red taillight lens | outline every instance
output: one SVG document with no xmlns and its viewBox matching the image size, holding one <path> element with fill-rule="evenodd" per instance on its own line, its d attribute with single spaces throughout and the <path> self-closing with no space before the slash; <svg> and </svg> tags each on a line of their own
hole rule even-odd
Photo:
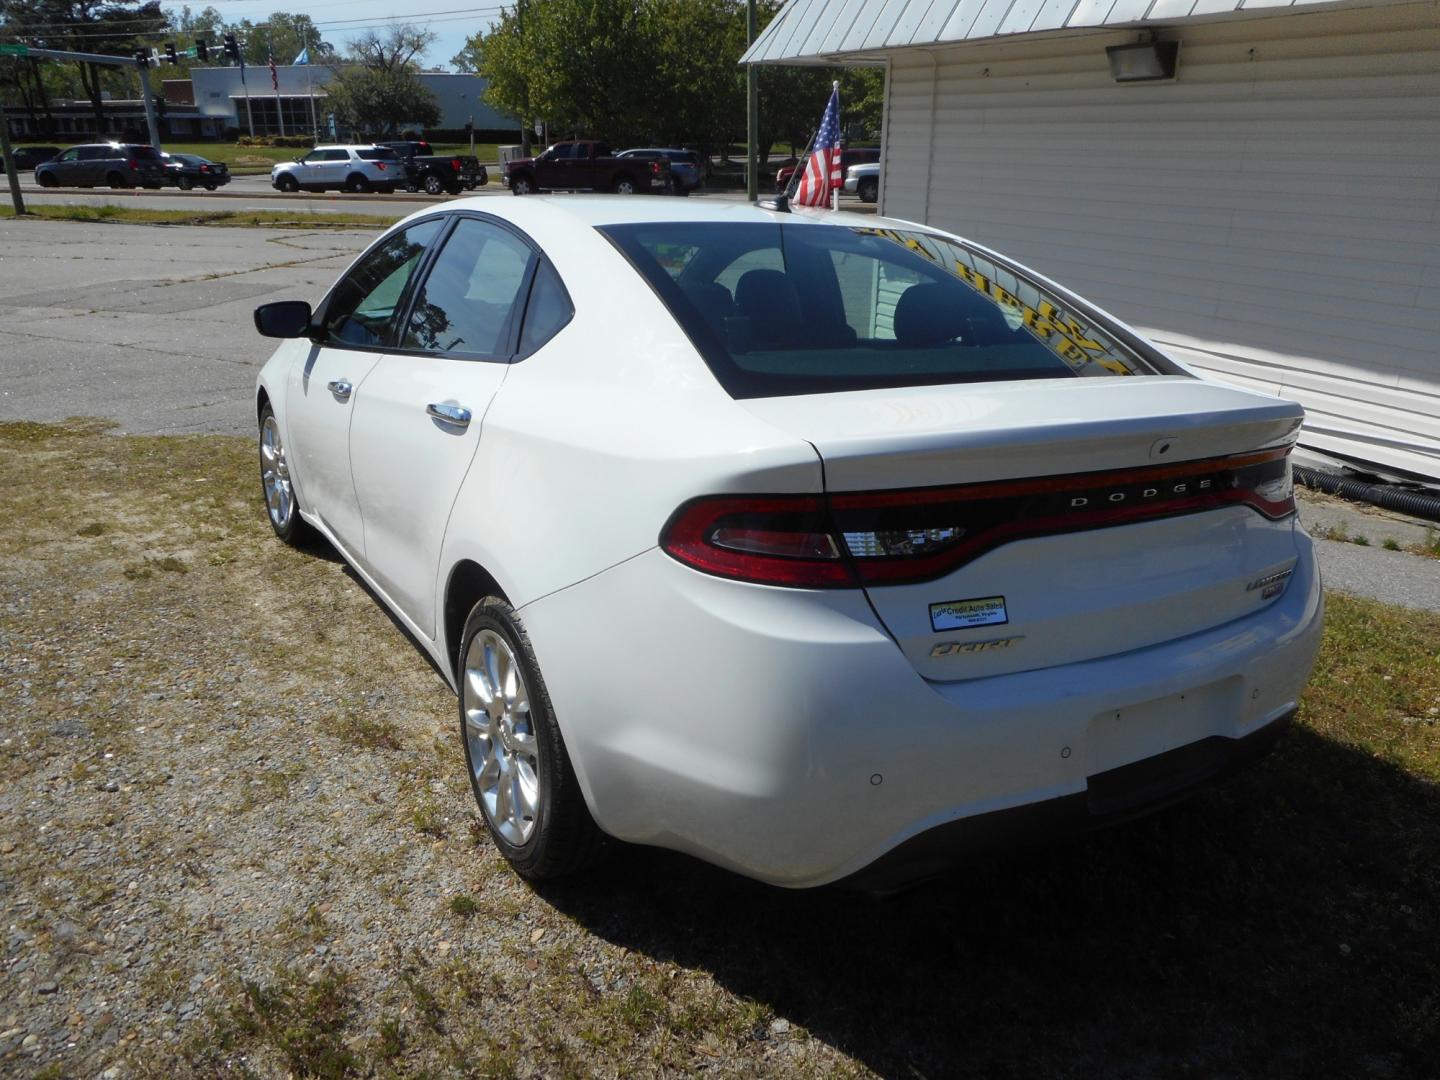
<svg viewBox="0 0 1440 1080">
<path fill-rule="evenodd" d="M 451 160 L 452 170 L 458 173 L 462 170 L 462 163 L 460 159 L 456 158 Z"/>
<path fill-rule="evenodd" d="M 661 170 L 659 161 L 652 161 L 650 167 L 653 175 L 659 175 Z"/>
<path fill-rule="evenodd" d="M 820 588 L 853 586 L 857 584 L 831 530 L 823 496 L 723 496 L 695 499 L 678 510 L 663 531 L 661 543 L 664 550 L 683 563 L 710 574 L 762 584 Z"/>
<path fill-rule="evenodd" d="M 713 497 L 694 500 L 678 510 L 662 534 L 661 546 L 681 562 L 708 573 L 764 584 L 817 588 L 910 583 L 937 578 L 1011 541 L 1115 526 L 1242 504 L 1272 519 L 1284 518 L 1296 510 L 1288 448 L 1160 467 L 899 491 L 840 493 L 828 496 Z"/>
<path fill-rule="evenodd" d="M 210 167 L 207 165 L 201 165 L 198 170 L 202 173 L 206 173 L 210 172 Z"/>
<path fill-rule="evenodd" d="M 383 172 L 386 171 L 387 165 L 383 162 L 376 162 L 376 165 L 379 171 Z"/>
</svg>

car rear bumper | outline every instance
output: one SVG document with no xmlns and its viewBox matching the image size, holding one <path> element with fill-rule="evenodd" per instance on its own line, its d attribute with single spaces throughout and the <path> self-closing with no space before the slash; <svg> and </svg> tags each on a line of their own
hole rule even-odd
<svg viewBox="0 0 1440 1080">
<path fill-rule="evenodd" d="M 803 888 L 851 878 L 871 888 L 933 873 L 980 833 L 1012 834 L 1016 821 L 1059 832 L 1100 825 L 1152 809 L 1250 756 L 1292 714 L 1318 649 L 1323 604 L 1309 539 L 1297 530 L 1298 563 L 1286 591 L 1263 610 L 1206 631 L 1129 653 L 1038 670 L 944 683 L 925 681 L 884 632 L 861 594 L 777 589 L 725 581 L 692 571 L 655 549 L 521 610 L 588 803 L 601 828 L 623 840 L 675 848 L 772 884 Z"/>
</svg>

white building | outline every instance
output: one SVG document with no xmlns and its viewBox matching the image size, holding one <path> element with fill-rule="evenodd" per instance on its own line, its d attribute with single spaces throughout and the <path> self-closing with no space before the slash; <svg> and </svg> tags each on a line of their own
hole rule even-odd
<svg viewBox="0 0 1440 1080">
<path fill-rule="evenodd" d="M 309 134 L 312 130 L 312 103 L 317 126 L 322 133 L 329 128 L 325 89 L 334 72 L 324 64 L 275 66 L 278 95 L 267 65 L 247 65 L 243 81 L 240 67 L 191 68 L 195 104 L 200 113 L 247 134 L 253 117 L 255 134 Z M 459 131 L 472 119 L 477 131 L 518 131 L 518 121 L 502 115 L 483 101 L 487 81 L 474 74 L 417 72 L 418 79 L 435 95 L 442 114 L 434 129 Z"/>
<path fill-rule="evenodd" d="M 888 68 L 880 212 L 944 227 L 1013 255 L 1111 309 L 1196 370 L 1298 400 L 1309 412 L 1302 444 L 1346 458 L 1440 482 L 1440 6 L 1435 2 L 1272 0 L 790 0 L 745 56 L 756 63 L 882 63 Z M 1179 45 L 1173 78 L 1117 82 L 1105 49 L 1150 38 Z"/>
</svg>

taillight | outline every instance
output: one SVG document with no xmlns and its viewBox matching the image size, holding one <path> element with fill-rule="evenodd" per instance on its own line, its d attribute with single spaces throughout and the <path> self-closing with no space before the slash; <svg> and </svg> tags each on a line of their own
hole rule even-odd
<svg viewBox="0 0 1440 1080">
<path fill-rule="evenodd" d="M 451 160 L 452 169 L 458 174 L 462 169 L 462 162 L 457 158 Z"/>
<path fill-rule="evenodd" d="M 659 161 L 652 161 L 650 164 L 651 171 L 653 175 L 659 175 L 661 170 Z"/>
<path fill-rule="evenodd" d="M 132 158 L 131 160 L 127 160 L 126 164 L 127 168 L 134 170 L 134 169 L 138 169 L 138 162 Z"/>
<path fill-rule="evenodd" d="M 198 170 L 202 173 L 206 173 L 210 172 L 210 167 L 207 165 L 201 165 Z"/>
<path fill-rule="evenodd" d="M 1288 448 L 1160 467 L 898 491 L 841 493 L 825 496 L 718 496 L 692 500 L 677 511 L 662 533 L 661 546 L 676 559 L 706 573 L 762 584 L 815 588 L 911 583 L 940 577 L 994 549 L 1017 540 L 1109 527 L 1236 505 L 1246 505 L 1268 518 L 1279 520 L 1296 510 Z"/>
<path fill-rule="evenodd" d="M 383 162 L 375 162 L 376 165 L 379 171 L 383 172 L 386 171 L 387 165 Z"/>
</svg>

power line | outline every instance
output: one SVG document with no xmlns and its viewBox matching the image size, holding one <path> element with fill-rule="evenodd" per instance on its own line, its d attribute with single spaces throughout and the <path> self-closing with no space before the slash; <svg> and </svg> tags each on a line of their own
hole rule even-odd
<svg viewBox="0 0 1440 1080">
<path fill-rule="evenodd" d="M 476 14 L 483 15 L 497 14 L 506 10 L 507 5 L 488 5 L 490 6 L 386 16 L 370 16 L 333 20 L 311 21 L 315 28 L 362 22 L 375 25 L 423 20 L 427 17 Z M 70 38 L 123 37 L 127 35 L 106 30 L 98 30 L 93 33 L 65 33 L 70 28 L 96 25 L 84 23 L 50 23 L 46 24 L 22 24 L 19 29 L 12 30 L 0 25 L 0 32 L 6 32 L 15 37 L 41 35 L 46 31 Z M 131 19 L 105 23 L 107 27 L 115 28 L 134 25 L 153 26 L 155 19 Z M 149 36 L 159 36 L 169 33 L 192 33 L 170 24 L 163 30 Z M 251 30 L 267 29 L 282 24 L 252 24 Z M 353 0 L 344 0 L 346 6 L 353 6 Z M 220 24 L 226 28 L 239 24 Z M 450 19 L 437 19 L 433 21 L 455 21 Z"/>
</svg>

